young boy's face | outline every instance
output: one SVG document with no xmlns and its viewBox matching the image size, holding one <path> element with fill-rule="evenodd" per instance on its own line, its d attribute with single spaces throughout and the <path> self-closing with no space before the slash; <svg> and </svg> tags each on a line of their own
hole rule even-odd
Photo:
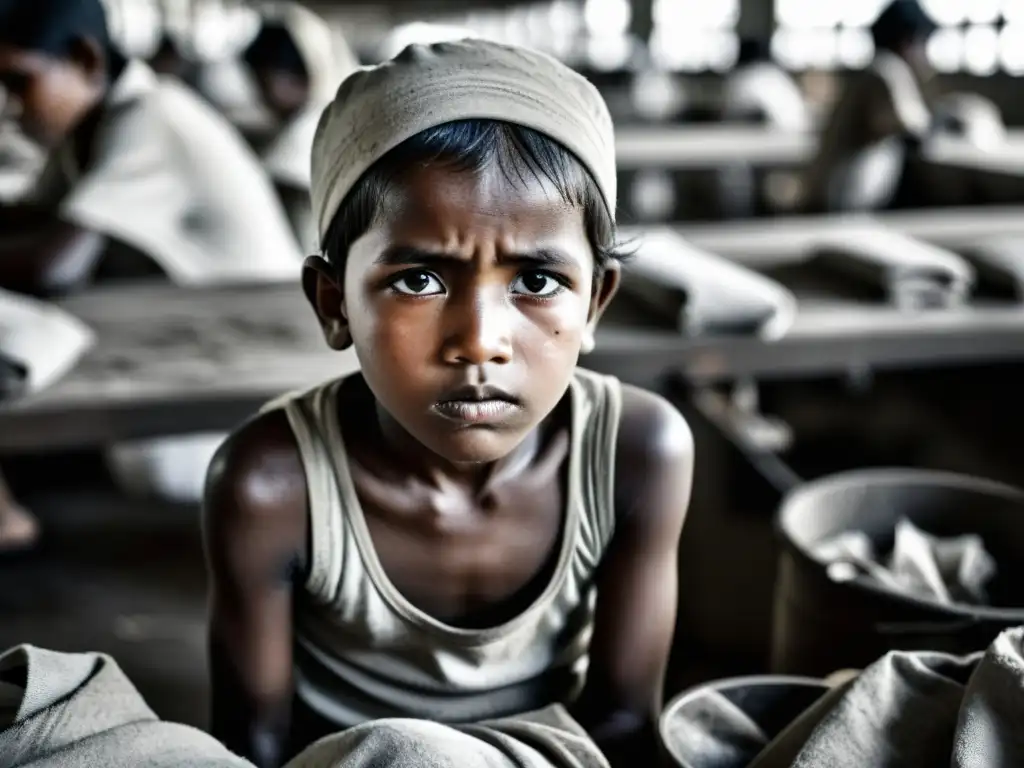
<svg viewBox="0 0 1024 768">
<path fill-rule="evenodd" d="M 451 462 L 461 464 L 495 461 L 511 452 L 556 406 L 566 391 L 585 340 L 591 340 L 598 317 L 618 287 L 618 271 L 613 267 L 597 278 L 581 211 L 565 203 L 555 190 L 525 174 L 513 184 L 499 171 L 476 174 L 433 165 L 412 168 L 382 203 L 377 222 L 350 249 L 341 290 L 320 277 L 317 303 L 328 328 L 332 320 L 347 327 L 369 386 L 389 416 L 428 449 Z"/>
<path fill-rule="evenodd" d="M 5 89 L 13 116 L 26 136 L 49 149 L 60 143 L 103 96 L 105 79 L 102 58 L 83 61 L 51 57 L 34 51 L 0 45 L 0 86 Z"/>
</svg>

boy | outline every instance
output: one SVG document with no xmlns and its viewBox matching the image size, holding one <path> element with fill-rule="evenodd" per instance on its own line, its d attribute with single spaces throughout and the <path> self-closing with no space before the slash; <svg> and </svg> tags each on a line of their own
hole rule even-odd
<svg viewBox="0 0 1024 768">
<path fill-rule="evenodd" d="M 331 348 L 355 348 L 362 372 L 273 404 L 227 440 L 211 467 L 206 499 L 205 534 L 211 578 L 212 729 L 232 750 L 268 767 L 323 735 L 381 717 L 408 717 L 463 724 L 565 704 L 615 764 L 654 765 L 662 682 L 675 625 L 677 545 L 690 493 L 693 439 L 681 415 L 661 397 L 576 368 L 620 279 L 614 239 L 615 169 L 612 125 L 604 102 L 591 84 L 545 54 L 476 40 L 407 47 L 395 60 L 351 74 L 321 119 L 313 152 L 313 209 L 326 258 L 308 258 L 303 285 Z"/>
</svg>

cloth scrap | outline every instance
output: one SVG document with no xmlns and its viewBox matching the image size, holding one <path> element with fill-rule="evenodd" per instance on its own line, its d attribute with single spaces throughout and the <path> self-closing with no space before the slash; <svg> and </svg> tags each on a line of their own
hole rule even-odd
<svg viewBox="0 0 1024 768">
<path fill-rule="evenodd" d="M 956 603 L 979 605 L 987 604 L 986 586 L 996 573 L 997 565 L 978 534 L 969 534 L 948 538 L 933 536 L 919 529 L 907 519 L 901 519 L 896 525 L 894 547 L 887 557 L 879 557 L 870 536 L 861 531 L 845 531 L 816 545 L 811 553 L 818 559 L 828 564 L 828 575 L 835 581 L 847 581 L 864 577 L 887 589 L 948 605 Z"/>
</svg>

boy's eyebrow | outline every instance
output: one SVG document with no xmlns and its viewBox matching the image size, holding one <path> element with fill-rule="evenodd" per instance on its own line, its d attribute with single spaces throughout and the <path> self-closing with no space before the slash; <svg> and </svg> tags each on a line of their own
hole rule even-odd
<svg viewBox="0 0 1024 768">
<path fill-rule="evenodd" d="M 466 261 L 458 256 L 438 251 L 432 251 L 412 246 L 397 245 L 387 248 L 380 253 L 375 260 L 375 265 L 386 266 L 419 265 L 438 265 Z M 558 250 L 545 248 L 505 255 L 498 259 L 503 262 L 510 262 L 541 267 L 542 266 L 579 267 L 578 261 Z"/>
</svg>

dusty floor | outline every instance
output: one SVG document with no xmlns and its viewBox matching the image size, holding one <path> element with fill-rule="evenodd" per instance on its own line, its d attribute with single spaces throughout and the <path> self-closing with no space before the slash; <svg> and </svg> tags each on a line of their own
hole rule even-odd
<svg viewBox="0 0 1024 768">
<path fill-rule="evenodd" d="M 74 474 L 96 473 L 96 478 L 74 477 L 61 492 L 35 491 L 22 497 L 42 519 L 47 536 L 38 552 L 0 559 L 0 649 L 24 642 L 66 651 L 101 651 L 113 655 L 155 710 L 164 718 L 201 726 L 206 720 L 206 694 L 203 569 L 197 509 L 126 499 L 112 489 L 100 466 L 90 466 Z"/>
</svg>

